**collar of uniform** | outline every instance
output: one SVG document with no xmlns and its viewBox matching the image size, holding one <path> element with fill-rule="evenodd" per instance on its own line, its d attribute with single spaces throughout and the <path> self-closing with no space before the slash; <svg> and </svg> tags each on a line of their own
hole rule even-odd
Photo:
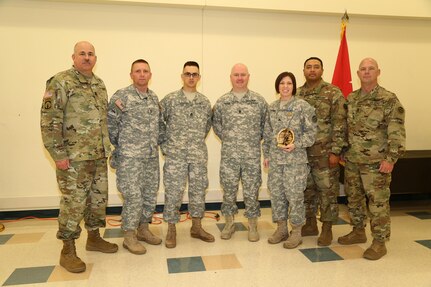
<svg viewBox="0 0 431 287">
<path fill-rule="evenodd" d="M 319 94 L 322 89 L 323 88 L 328 85 L 322 78 L 319 83 L 316 87 L 312 89 L 308 88 L 308 87 L 307 83 L 303 83 L 305 84 L 301 87 L 301 91 L 303 88 L 304 93 L 303 96 L 309 95 L 312 94 Z"/>
<path fill-rule="evenodd" d="M 79 72 L 73 65 L 71 69 L 81 83 L 85 83 L 89 84 L 96 78 L 94 74 L 92 74 L 92 77 L 88 77 Z"/>
<path fill-rule="evenodd" d="M 232 89 L 229 93 L 230 97 L 232 100 L 242 101 L 246 99 L 249 99 L 250 97 L 250 90 L 247 90 L 245 94 L 244 95 L 241 100 L 238 99 L 235 95 Z"/>
<path fill-rule="evenodd" d="M 149 88 L 146 89 L 148 90 L 144 93 L 143 93 L 137 89 L 134 85 L 132 85 L 134 89 L 136 92 L 136 93 L 140 99 L 146 99 L 150 97 L 150 94 L 151 92 Z"/>
</svg>

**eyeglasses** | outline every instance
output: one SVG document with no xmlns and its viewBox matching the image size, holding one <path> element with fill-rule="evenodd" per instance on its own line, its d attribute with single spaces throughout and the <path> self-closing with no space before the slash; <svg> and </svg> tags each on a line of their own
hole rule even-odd
<svg viewBox="0 0 431 287">
<path fill-rule="evenodd" d="M 196 78 L 200 76 L 200 75 L 199 73 L 195 73 L 185 72 L 187 73 L 183 73 L 183 77 L 184 76 L 188 78 Z"/>
</svg>

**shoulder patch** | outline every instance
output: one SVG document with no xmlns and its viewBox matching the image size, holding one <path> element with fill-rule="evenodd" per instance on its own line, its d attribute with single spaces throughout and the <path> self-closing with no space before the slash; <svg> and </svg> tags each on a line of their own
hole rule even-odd
<svg viewBox="0 0 431 287">
<path fill-rule="evenodd" d="M 122 103 L 120 99 L 118 99 L 115 101 L 115 105 L 122 111 L 124 110 L 124 105 L 123 107 Z"/>
<path fill-rule="evenodd" d="M 398 110 L 399 113 L 403 114 L 405 110 L 404 109 L 403 107 L 399 107 Z"/>
<path fill-rule="evenodd" d="M 45 91 L 43 98 L 44 99 L 51 98 L 52 97 L 52 93 L 49 91 Z"/>
<path fill-rule="evenodd" d="M 317 121 L 317 117 L 315 114 L 312 118 L 312 120 L 315 124 Z"/>
</svg>

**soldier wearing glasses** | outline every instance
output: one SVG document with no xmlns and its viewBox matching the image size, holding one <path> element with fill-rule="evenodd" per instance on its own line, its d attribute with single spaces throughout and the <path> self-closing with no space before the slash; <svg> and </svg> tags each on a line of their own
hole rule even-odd
<svg viewBox="0 0 431 287">
<path fill-rule="evenodd" d="M 205 212 L 205 196 L 208 185 L 208 176 L 207 171 L 208 153 L 205 140 L 212 124 L 212 115 L 211 104 L 207 97 L 197 91 L 197 85 L 201 77 L 199 73 L 199 66 L 197 62 L 189 61 L 184 64 L 181 76 L 183 83 L 182 88 L 165 96 L 161 102 L 162 114 L 166 127 L 166 139 L 161 147 L 165 158 L 165 162 L 163 170 L 163 180 L 165 188 L 165 203 L 163 217 L 168 224 L 168 230 L 165 243 L 166 247 L 173 249 L 176 245 L 176 229 L 175 225 L 180 219 L 179 211 L 184 191 L 188 182 L 188 210 L 192 218 L 191 236 L 207 242 L 215 242 L 214 237 L 202 228 L 201 221 Z"/>
</svg>

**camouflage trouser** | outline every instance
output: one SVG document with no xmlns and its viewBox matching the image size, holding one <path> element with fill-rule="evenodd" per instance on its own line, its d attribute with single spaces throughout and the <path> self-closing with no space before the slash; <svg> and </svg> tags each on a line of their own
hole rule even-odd
<svg viewBox="0 0 431 287">
<path fill-rule="evenodd" d="M 79 238 L 81 231 L 79 224 L 83 218 L 86 230 L 94 230 L 105 226 L 106 210 L 108 199 L 107 159 L 103 158 L 98 160 L 76 161 L 71 161 L 69 169 L 65 170 L 56 169 L 57 181 L 61 192 L 60 211 L 58 219 L 59 225 L 59 229 L 57 233 L 57 238 L 61 240 L 75 239 Z"/>
<path fill-rule="evenodd" d="M 316 217 L 318 205 L 320 208 L 320 221 L 330 221 L 335 222 L 338 217 L 338 207 L 337 198 L 339 194 L 339 179 L 340 175 L 339 166 L 332 168 L 329 167 L 328 156 L 322 157 L 309 157 L 309 162 L 311 170 L 307 180 L 307 187 L 304 193 L 304 201 L 306 212 L 306 217 Z"/>
<path fill-rule="evenodd" d="M 221 208 L 222 215 L 233 215 L 238 213 L 238 208 L 236 204 L 239 182 L 241 180 L 243 189 L 243 193 L 245 208 L 244 216 L 247 218 L 255 218 L 260 216 L 260 205 L 258 200 L 259 190 L 262 181 L 261 176 L 261 158 L 244 158 L 240 159 L 232 158 L 222 158 L 220 168 L 220 183 L 223 189 L 223 202 Z"/>
<path fill-rule="evenodd" d="M 191 216 L 201 218 L 204 216 L 205 210 L 205 200 L 206 190 L 208 186 L 207 164 L 206 162 L 198 163 L 188 163 L 182 160 L 174 159 L 168 157 L 165 159 L 163 179 L 165 190 L 165 202 L 163 216 L 164 220 L 169 223 L 177 223 L 180 219 L 179 209 L 180 209 L 184 192 L 188 181 L 188 195 L 189 201 L 188 206 L 188 210 Z"/>
<path fill-rule="evenodd" d="M 116 177 L 118 191 L 120 191 L 124 200 L 122 211 L 122 229 L 128 231 L 137 229 L 140 223 L 146 223 L 151 222 L 155 210 L 157 199 L 157 194 L 159 187 L 159 176 L 160 172 L 159 167 L 159 157 L 143 159 L 142 158 L 118 157 L 117 162 L 118 166 L 116 171 L 117 179 Z"/>
<path fill-rule="evenodd" d="M 306 187 L 308 172 L 309 174 L 309 168 L 307 164 L 279 164 L 270 162 L 268 180 L 268 188 L 270 193 L 272 213 L 272 218 L 274 222 L 290 219 L 291 224 L 296 225 L 303 225 L 305 222 L 304 191 Z"/>
<path fill-rule="evenodd" d="M 355 164 L 347 161 L 345 168 L 345 190 L 348 197 L 348 207 L 351 223 L 355 227 L 363 228 L 366 224 L 365 222 L 367 215 L 367 211 L 370 218 L 372 235 L 376 240 L 383 241 L 389 239 L 390 235 L 390 204 L 389 206 L 391 174 L 384 174 L 379 172 L 380 163 L 372 164 Z M 368 198 L 368 210 L 366 201 Z"/>
</svg>

